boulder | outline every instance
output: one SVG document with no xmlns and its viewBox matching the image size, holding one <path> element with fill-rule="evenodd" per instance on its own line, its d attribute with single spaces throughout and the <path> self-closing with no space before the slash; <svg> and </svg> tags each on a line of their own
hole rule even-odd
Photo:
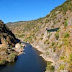
<svg viewBox="0 0 72 72">
<path fill-rule="evenodd" d="M 15 46 L 15 51 L 20 53 L 23 52 L 24 49 L 23 48 L 20 43 L 17 43 Z"/>
</svg>

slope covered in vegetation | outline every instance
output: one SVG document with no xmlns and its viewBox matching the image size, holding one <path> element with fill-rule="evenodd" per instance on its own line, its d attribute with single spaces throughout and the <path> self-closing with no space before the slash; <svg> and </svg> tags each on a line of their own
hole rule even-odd
<svg viewBox="0 0 72 72">
<path fill-rule="evenodd" d="M 72 34 L 72 0 L 67 0 L 66 2 L 61 5 L 57 7 L 53 10 L 52 9 L 51 13 L 46 16 L 47 17 L 42 18 L 32 21 L 21 22 L 9 23 L 7 24 L 16 36 L 23 40 L 24 41 L 30 43 L 36 48 L 43 53 L 40 55 L 46 60 L 48 61 L 47 70 L 46 72 L 48 72 L 50 70 L 51 70 L 50 72 L 72 72 L 72 46 L 72 36 L 71 38 Z"/>
<path fill-rule="evenodd" d="M 4 24 L 0 19 L 0 65 L 3 65 L 8 62 L 14 62 L 18 54 L 18 51 L 17 53 L 14 47 L 15 47 L 15 46 L 19 41 L 15 36 L 9 29 L 6 25 L 7 24 Z"/>
</svg>

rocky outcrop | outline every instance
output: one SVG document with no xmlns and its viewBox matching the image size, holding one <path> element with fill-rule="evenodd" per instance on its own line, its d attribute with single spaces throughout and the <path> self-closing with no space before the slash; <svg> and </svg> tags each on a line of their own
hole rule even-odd
<svg viewBox="0 0 72 72">
<path fill-rule="evenodd" d="M 15 36 L 9 29 L 6 25 L 7 24 L 4 24 L 0 19 L 0 65 L 2 65 L 8 62 L 14 62 L 19 54 L 21 54 L 21 53 L 23 50 L 23 46 L 21 46 L 20 41 L 21 40 L 18 40 Z"/>
<path fill-rule="evenodd" d="M 72 48 L 71 50 L 72 46 L 72 36 L 71 38 L 72 34 L 72 28 L 71 30 L 72 25 L 69 23 L 68 22 L 66 27 L 63 25 L 60 27 L 58 31 L 54 32 L 48 32 L 48 31 L 44 32 L 44 37 L 43 35 L 42 40 L 37 41 L 39 42 L 36 41 L 32 43 L 32 47 L 33 46 L 38 50 L 42 52 L 43 53 L 39 56 L 42 56 L 46 61 L 51 62 L 53 63 L 50 65 L 54 66 L 54 72 L 59 72 L 57 71 L 62 72 L 68 72 L 68 71 L 72 72 L 72 71 L 69 67 L 71 66 L 72 59 L 71 61 L 72 55 L 71 57 L 72 53 Z M 45 71 L 48 72 L 49 72 L 49 70 Z M 45 33 L 47 32 L 47 34 Z"/>
<path fill-rule="evenodd" d="M 25 46 L 27 46 L 23 43 L 17 43 L 15 46 L 14 50 L 19 53 L 19 55 L 23 53 L 24 49 Z"/>
</svg>

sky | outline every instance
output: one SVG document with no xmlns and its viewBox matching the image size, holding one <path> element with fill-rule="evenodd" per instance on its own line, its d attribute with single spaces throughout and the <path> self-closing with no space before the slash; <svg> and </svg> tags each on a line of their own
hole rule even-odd
<svg viewBox="0 0 72 72">
<path fill-rule="evenodd" d="M 12 22 L 21 21 L 25 21 L 34 20 L 39 18 L 44 17 L 48 14 L 49 14 L 51 10 L 65 2 L 67 0 L 0 0 L 0 20 L 1 20 L 5 23 Z"/>
</svg>

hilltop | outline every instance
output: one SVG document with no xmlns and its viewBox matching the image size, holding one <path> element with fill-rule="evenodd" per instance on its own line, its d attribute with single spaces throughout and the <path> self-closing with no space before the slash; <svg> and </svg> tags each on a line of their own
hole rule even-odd
<svg viewBox="0 0 72 72">
<path fill-rule="evenodd" d="M 46 17 L 31 21 L 24 21 L 12 23 L 9 23 L 7 24 L 8 26 L 16 36 L 17 37 L 24 41 L 29 43 L 33 45 L 32 46 L 36 48 L 37 49 L 42 52 L 41 56 L 47 61 L 48 61 L 47 65 L 47 69 L 46 67 L 47 71 L 46 72 L 50 71 L 50 72 L 54 71 L 55 72 L 72 72 L 72 68 L 71 70 L 72 66 L 72 36 L 71 38 L 72 34 L 72 0 L 67 0 L 66 2 L 61 5 L 57 7 L 49 13 Z"/>
</svg>

